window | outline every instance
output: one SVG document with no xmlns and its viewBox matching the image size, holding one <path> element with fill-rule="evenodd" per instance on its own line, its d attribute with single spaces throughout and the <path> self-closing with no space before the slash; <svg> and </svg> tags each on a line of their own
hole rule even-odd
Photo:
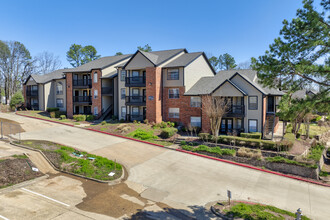
<svg viewBox="0 0 330 220">
<path fill-rule="evenodd" d="M 94 99 L 97 99 L 98 97 L 98 90 L 94 90 Z"/>
<path fill-rule="evenodd" d="M 132 71 L 132 81 L 139 81 L 139 71 Z"/>
<path fill-rule="evenodd" d="M 254 120 L 250 119 L 249 122 L 249 132 L 257 132 L 257 120 L 253 119 Z"/>
<path fill-rule="evenodd" d="M 197 96 L 193 96 L 191 97 L 190 106 L 193 107 L 201 107 L 201 97 Z"/>
<path fill-rule="evenodd" d="M 169 118 L 179 118 L 179 108 L 169 108 Z"/>
<path fill-rule="evenodd" d="M 201 117 L 191 117 L 191 121 L 190 122 L 192 127 L 201 127 Z"/>
<path fill-rule="evenodd" d="M 37 91 L 38 90 L 38 86 L 36 85 L 34 85 L 31 87 L 32 91 Z"/>
<path fill-rule="evenodd" d="M 98 73 L 96 72 L 94 72 L 94 83 L 97 83 L 98 79 Z"/>
<path fill-rule="evenodd" d="M 97 117 L 98 113 L 98 107 L 94 107 L 94 115 L 96 115 Z"/>
<path fill-rule="evenodd" d="M 135 96 L 139 96 L 139 89 L 132 89 L 132 95 Z"/>
<path fill-rule="evenodd" d="M 258 108 L 258 97 L 256 96 L 249 96 L 249 101 L 248 106 L 249 110 L 257 110 Z"/>
<path fill-rule="evenodd" d="M 241 119 L 237 119 L 237 129 L 241 129 L 242 127 L 242 120 Z"/>
<path fill-rule="evenodd" d="M 137 107 L 132 107 L 132 115 L 139 115 L 139 108 Z"/>
<path fill-rule="evenodd" d="M 38 105 L 38 99 L 31 99 L 31 104 L 34 105 Z"/>
<path fill-rule="evenodd" d="M 125 119 L 126 117 L 126 106 L 122 106 L 121 109 L 121 117 Z"/>
<path fill-rule="evenodd" d="M 58 95 L 62 95 L 63 93 L 63 86 L 61 82 L 58 82 L 56 85 L 56 94 Z"/>
<path fill-rule="evenodd" d="M 167 76 L 167 80 L 179 80 L 179 69 L 168 69 Z"/>
<path fill-rule="evenodd" d="M 56 99 L 56 107 L 61 108 L 63 108 L 63 102 L 64 104 L 63 99 Z"/>
<path fill-rule="evenodd" d="M 121 99 L 125 99 L 126 93 L 126 92 L 125 88 L 121 88 Z"/>
<path fill-rule="evenodd" d="M 179 97 L 179 89 L 177 88 L 173 88 L 175 89 L 169 89 L 169 98 L 172 99 L 178 99 Z"/>
<path fill-rule="evenodd" d="M 120 77 L 121 81 L 125 81 L 126 73 L 126 71 L 125 70 L 121 70 L 121 74 Z"/>
</svg>

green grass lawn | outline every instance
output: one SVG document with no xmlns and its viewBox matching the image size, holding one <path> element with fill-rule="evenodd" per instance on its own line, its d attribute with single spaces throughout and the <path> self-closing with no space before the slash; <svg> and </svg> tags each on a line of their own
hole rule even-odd
<svg viewBox="0 0 330 220">
<path fill-rule="evenodd" d="M 60 122 L 70 124 L 74 124 L 76 123 L 72 120 L 68 119 L 61 119 L 63 120 L 56 118 L 51 118 L 47 112 L 41 111 L 20 111 L 17 113 L 24 115 L 31 116 L 43 119 L 47 119 L 48 120 Z"/>
</svg>

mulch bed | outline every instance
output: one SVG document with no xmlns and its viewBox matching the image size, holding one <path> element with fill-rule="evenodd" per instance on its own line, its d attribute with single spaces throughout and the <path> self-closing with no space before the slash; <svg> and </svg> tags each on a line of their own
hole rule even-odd
<svg viewBox="0 0 330 220">
<path fill-rule="evenodd" d="M 36 167 L 35 166 L 28 158 L 24 159 L 20 158 L 13 158 L 9 157 L 9 158 L 0 160 L 0 188 L 2 188 L 16 184 L 39 177 L 43 175 L 41 172 L 34 172 L 29 165 L 29 163 L 32 167 Z"/>
</svg>

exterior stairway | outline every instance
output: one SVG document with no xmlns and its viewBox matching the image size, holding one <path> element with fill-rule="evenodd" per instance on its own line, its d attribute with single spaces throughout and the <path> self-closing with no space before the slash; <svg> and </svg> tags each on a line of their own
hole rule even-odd
<svg viewBox="0 0 330 220">
<path fill-rule="evenodd" d="M 113 113 L 113 110 L 112 105 L 111 103 L 107 110 L 106 109 L 104 112 L 102 108 L 102 116 L 97 120 L 101 120 L 102 121 L 109 118 L 109 115 L 110 117 Z"/>
<path fill-rule="evenodd" d="M 266 122 L 264 128 L 264 138 L 267 139 L 273 139 L 274 130 L 275 122 L 275 115 L 267 115 L 266 118 Z"/>
</svg>

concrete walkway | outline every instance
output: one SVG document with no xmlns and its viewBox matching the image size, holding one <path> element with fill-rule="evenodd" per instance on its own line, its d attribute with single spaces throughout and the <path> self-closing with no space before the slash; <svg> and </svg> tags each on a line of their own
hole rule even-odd
<svg viewBox="0 0 330 220">
<path fill-rule="evenodd" d="M 226 199 L 227 188 L 232 191 L 233 199 L 253 201 L 271 205 L 294 212 L 300 207 L 304 214 L 313 219 L 327 219 L 330 215 L 330 188 L 320 186 L 298 181 L 275 175 L 203 158 L 174 151 L 111 136 L 63 125 L 42 123 L 37 120 L 14 115 L 4 114 L 12 120 L 20 121 L 26 132 L 21 135 L 23 139 L 40 139 L 52 141 L 72 146 L 119 161 L 128 168 L 129 176 L 126 182 L 129 187 L 141 194 L 141 196 L 153 201 L 159 201 L 178 209 L 191 210 L 197 218 L 202 218 L 203 212 L 195 211 L 207 204 L 222 199 Z M 35 122 L 44 127 L 40 130 L 37 125 L 31 130 L 25 124 L 33 125 Z M 0 117 L 5 117 L 3 113 Z"/>
</svg>

